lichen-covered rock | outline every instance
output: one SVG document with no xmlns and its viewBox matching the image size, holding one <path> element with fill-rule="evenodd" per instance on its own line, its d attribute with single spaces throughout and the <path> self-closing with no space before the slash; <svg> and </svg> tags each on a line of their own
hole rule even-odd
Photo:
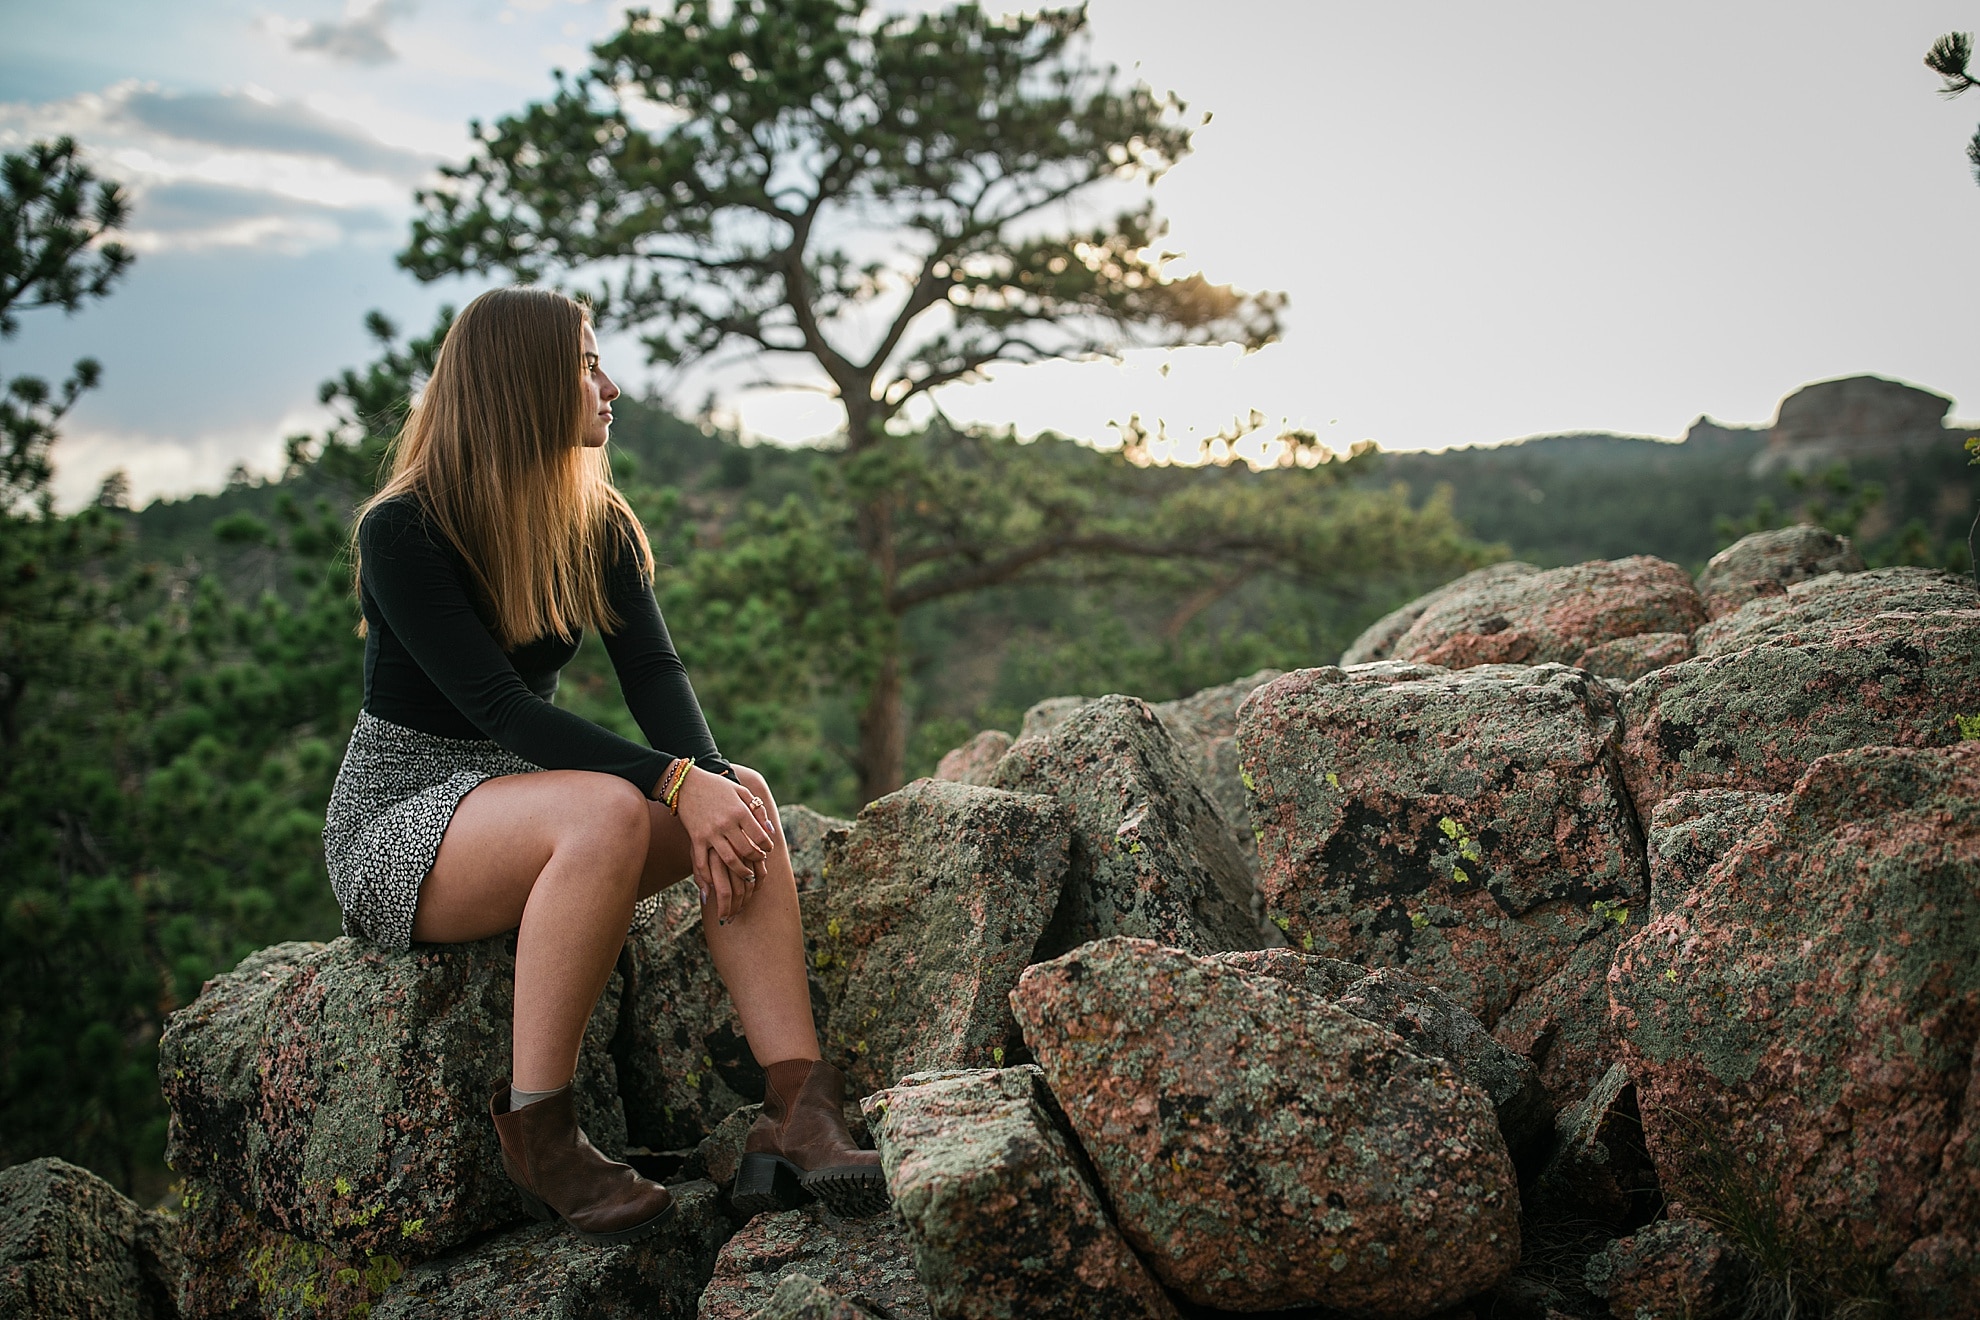
<svg viewBox="0 0 1980 1320">
<path fill-rule="evenodd" d="M 1509 1146 L 1516 1154 L 1552 1131 L 1552 1116 L 1534 1064 L 1495 1040 L 1475 1018 L 1437 989 L 1393 969 L 1370 970 L 1352 963 L 1280 949 L 1214 955 L 1214 960 L 1245 973 L 1272 979 L 1343 1009 L 1396 1034 L 1415 1054 L 1448 1060 L 1492 1101 Z"/>
<path fill-rule="evenodd" d="M 1650 821 L 1646 839 L 1650 878 L 1650 917 L 1671 912 L 1706 874 L 1738 845 L 1757 831 L 1782 800 L 1783 795 L 1720 789 L 1709 789 L 1677 794 L 1658 803 Z"/>
<path fill-rule="evenodd" d="M 658 1232 L 636 1242 L 603 1246 L 584 1242 L 558 1223 L 529 1226 L 411 1269 L 371 1310 L 369 1320 L 484 1320 L 488 1317 L 527 1316 L 539 1320 L 690 1320 L 729 1227 L 714 1188 L 704 1181 L 673 1187 L 677 1208 L 672 1220 Z"/>
<path fill-rule="evenodd" d="M 1011 735 L 1001 730 L 980 731 L 967 742 L 942 756 L 932 777 L 939 780 L 986 786 L 997 763 L 1008 750 L 1013 741 Z"/>
<path fill-rule="evenodd" d="M 877 1320 L 874 1314 L 850 1300 L 839 1296 L 814 1279 L 804 1274 L 793 1274 L 785 1277 L 761 1309 L 755 1313 L 754 1320 Z"/>
<path fill-rule="evenodd" d="M 178 1287 L 184 1268 L 169 1225 L 158 1213 L 144 1211 L 96 1174 L 58 1159 L 42 1158 L 0 1170 L 0 1315 L 45 1320 L 176 1320 Z"/>
<path fill-rule="evenodd" d="M 1625 683 L 1632 682 L 1650 672 L 1692 658 L 1692 642 L 1689 634 L 1680 632 L 1656 632 L 1609 640 L 1588 648 L 1575 662 L 1575 666 L 1597 676 Z"/>
<path fill-rule="evenodd" d="M 1902 1315 L 1947 1320 L 1980 1320 L 1980 1235 L 1939 1234 L 1914 1242 L 1889 1270 L 1889 1290 Z"/>
<path fill-rule="evenodd" d="M 1972 1234 L 1980 1222 L 1980 1095 L 1980 961 L 1975 948 L 1980 906 L 1980 742 L 1945 749 L 1867 748 L 1823 757 L 1705 879 L 1623 945 L 1611 974 L 1611 999 L 1649 1145 L 1666 1191 L 1699 1215 L 1746 1202 L 1763 1205 L 1786 1241 L 1833 1269 L 1837 1262 L 1882 1270 L 1922 1238 Z"/>
<path fill-rule="evenodd" d="M 801 892 L 824 888 L 825 837 L 832 831 L 851 829 L 852 821 L 825 816 L 803 805 L 779 806 L 779 815 L 798 887 Z"/>
<path fill-rule="evenodd" d="M 1708 1320 L 1739 1315 L 1746 1302 L 1753 1273 L 1752 1264 L 1723 1231 L 1697 1219 L 1662 1219 L 1632 1235 L 1612 1242 L 1588 1262 L 1585 1275 L 1590 1292 L 1609 1301 L 1610 1314 L 1618 1320 Z"/>
<path fill-rule="evenodd" d="M 1712 620 L 1722 618 L 1761 596 L 1783 596 L 1792 584 L 1832 573 L 1854 573 L 1864 571 L 1865 563 L 1848 538 L 1818 527 L 1804 524 L 1749 534 L 1712 557 L 1697 579 L 1697 587 Z"/>
<path fill-rule="evenodd" d="M 347 937 L 325 944 L 286 944 L 262 950 L 208 984 L 195 1002 L 171 1016 L 160 1044 L 160 1082 L 173 1116 L 167 1162 L 251 1211 L 266 1228 L 347 1254 L 371 1251 L 415 1261 L 526 1217 L 523 1204 L 501 1168 L 488 1098 L 509 1080 L 514 958 L 512 937 L 393 953 Z M 579 1120 L 598 1147 L 616 1155 L 626 1147 L 626 1130 L 610 1046 L 618 1023 L 621 984 L 614 973 L 586 1030 L 576 1083 Z"/>
<path fill-rule="evenodd" d="M 852 1314 L 876 1313 L 894 1320 L 930 1317 L 928 1300 L 915 1271 L 911 1242 L 897 1212 L 859 1219 L 842 1219 L 816 1202 L 801 1209 L 756 1216 L 723 1246 L 699 1303 L 698 1320 L 753 1320 L 772 1311 L 792 1280 L 802 1278 L 831 1297 L 862 1309 Z"/>
<path fill-rule="evenodd" d="M 846 1071 L 856 1093 L 878 1089 L 911 1072 L 935 1068 L 992 1066 L 1017 1039 L 1007 1000 L 1057 905 L 1067 870 L 1071 825 L 1067 810 L 1051 797 L 924 779 L 865 806 L 850 834 L 835 837 L 829 851 L 832 959 L 843 971 L 843 988 L 833 1009 L 826 1055 Z"/>
<path fill-rule="evenodd" d="M 1553 1229 L 1563 1225 L 1601 1224 L 1613 1229 L 1627 1229 L 1646 1222 L 1661 1206 L 1662 1198 L 1656 1174 L 1644 1143 L 1634 1087 L 1622 1065 L 1613 1065 L 1577 1104 L 1558 1115 L 1552 1151 L 1523 1198 L 1530 1221 Z"/>
<path fill-rule="evenodd" d="M 1817 757 L 1853 748 L 1882 745 L 1928 747 L 1951 745 L 1961 737 L 1955 717 L 1973 709 L 1976 679 L 1980 679 L 1980 610 L 1864 620 L 1812 642 L 1779 641 L 1659 670 L 1629 687 L 1624 703 L 1626 728 L 1621 761 L 1639 812 L 1647 818 L 1663 799 L 1681 791 L 1716 788 L 1768 792 L 1786 792 Z"/>
<path fill-rule="evenodd" d="M 657 1150 L 692 1146 L 737 1107 L 763 1099 L 765 1076 L 749 1048 L 745 1030 L 707 949 L 695 887 L 685 882 L 667 893 L 658 918 L 630 933 L 618 963 L 626 978 L 624 1025 L 615 1050 L 628 1130 L 634 1142 Z M 815 957 L 815 914 L 824 912 L 828 891 L 810 890 L 799 894 L 809 954 Z"/>
<path fill-rule="evenodd" d="M 1391 659 L 1397 643 L 1429 608 L 1480 587 L 1536 574 L 1542 571 L 1536 566 L 1518 561 L 1507 561 L 1476 570 L 1419 597 L 1384 616 L 1362 632 L 1341 656 L 1339 664 L 1344 667 Z"/>
<path fill-rule="evenodd" d="M 1383 1316 L 1422 1317 L 1491 1286 L 1511 1269 L 1520 1252 L 1513 1168 L 1490 1101 L 1444 1060 L 1419 1057 L 1395 1035 L 1340 1008 L 1222 963 L 1136 939 L 1102 940 L 1027 971 L 1012 999 L 1028 1043 L 1107 1192 L 1117 1223 L 1154 1271 L 1191 1302 L 1242 1311 L 1315 1304 Z"/>
<path fill-rule="evenodd" d="M 388 1250 L 373 1252 L 325 1246 L 271 1230 L 216 1189 L 193 1177 L 185 1182 L 175 1220 L 177 1247 L 182 1251 L 186 1268 L 180 1282 L 177 1314 L 190 1320 L 282 1320 L 305 1314 L 313 1320 L 364 1320 L 371 1308 L 406 1272 L 403 1262 Z"/>
<path fill-rule="evenodd" d="M 1430 605 L 1393 646 L 1393 658 L 1460 669 L 1488 663 L 1573 664 L 1597 644 L 1647 633 L 1692 632 L 1707 620 L 1705 610 L 1689 576 L 1678 566 L 1647 555 L 1490 580 L 1448 594 Z"/>
<path fill-rule="evenodd" d="M 1073 822 L 1069 872 L 1057 912 L 1038 948 L 1038 957 L 1051 956 L 1094 938 L 1116 934 L 1142 937 L 1201 952 L 1256 948 L 1269 942 L 1253 913 L 1254 882 L 1225 821 L 1187 766 L 1175 742 L 1150 707 L 1136 698 L 1114 695 L 1079 706 L 1048 738 L 1019 739 L 997 768 L 996 786 L 1018 792 L 1054 795 L 1070 810 Z"/>
<path fill-rule="evenodd" d="M 1860 572 L 1830 574 L 1790 585 L 1783 595 L 1760 597 L 1697 630 L 1693 639 L 1697 656 L 1704 658 L 1726 655 L 1763 643 L 1791 644 L 1820 641 L 1884 614 L 1929 614 L 1980 609 L 1980 592 L 1969 577 L 1916 567 L 1896 567 Z"/>
<path fill-rule="evenodd" d="M 1028 1317 L 1100 1320 L 1175 1316 L 1174 1308 L 1113 1224 L 1053 1113 L 1053 1101 L 1037 1068 L 1025 1067 L 912 1077 L 864 1102 L 932 1311 L 944 1320 L 1023 1320 Z"/>
<path fill-rule="evenodd" d="M 1229 826 L 1239 854 L 1255 874 L 1257 855 L 1235 736 L 1237 710 L 1254 689 L 1280 676 L 1282 671 L 1265 668 L 1247 677 L 1151 707 L 1173 738 L 1188 767 Z"/>
<path fill-rule="evenodd" d="M 1292 673 L 1255 692 L 1240 714 L 1238 738 L 1254 790 L 1267 908 L 1296 948 L 1371 966 L 1394 966 L 1442 990 L 1509 1044 L 1499 1024 L 1509 1016 L 1526 1037 L 1513 1048 L 1530 1049 L 1551 1021 L 1542 1080 L 1559 1098 L 1575 1096 L 1607 1066 L 1602 1041 L 1607 1015 L 1600 982 L 1614 934 L 1648 889 L 1640 838 L 1614 753 L 1619 723 L 1612 689 L 1581 671 L 1555 665 L 1377 678 L 1362 670 L 1317 669 Z M 1551 983 L 1578 960 L 1574 975 L 1594 983 L 1589 991 Z"/>
</svg>

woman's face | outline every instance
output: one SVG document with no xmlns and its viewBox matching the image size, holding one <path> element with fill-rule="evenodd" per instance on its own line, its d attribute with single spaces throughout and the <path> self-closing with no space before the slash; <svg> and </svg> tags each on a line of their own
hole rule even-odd
<svg viewBox="0 0 1980 1320">
<path fill-rule="evenodd" d="M 586 421 L 581 443 L 586 447 L 602 447 L 607 443 L 613 415 L 610 403 L 622 393 L 599 365 L 597 337 L 589 321 L 582 326 L 581 342 L 585 375 Z"/>
</svg>

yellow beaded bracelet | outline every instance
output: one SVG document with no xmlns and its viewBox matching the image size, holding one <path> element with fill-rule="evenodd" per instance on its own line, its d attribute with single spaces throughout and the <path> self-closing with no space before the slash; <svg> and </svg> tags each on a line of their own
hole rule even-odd
<svg viewBox="0 0 1980 1320">
<path fill-rule="evenodd" d="M 669 767 L 664 778 L 666 786 L 663 790 L 661 797 L 664 802 L 674 814 L 678 815 L 677 800 L 688 773 L 694 767 L 691 758 L 682 757 L 675 760 Z"/>
</svg>

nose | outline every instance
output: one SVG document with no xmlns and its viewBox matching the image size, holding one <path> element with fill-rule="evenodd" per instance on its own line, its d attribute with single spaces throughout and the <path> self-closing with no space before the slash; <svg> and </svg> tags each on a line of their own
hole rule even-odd
<svg viewBox="0 0 1980 1320">
<path fill-rule="evenodd" d="M 621 391 L 611 379 L 600 372 L 602 380 L 600 391 L 600 398 L 601 404 L 608 404 L 621 395 Z"/>
</svg>

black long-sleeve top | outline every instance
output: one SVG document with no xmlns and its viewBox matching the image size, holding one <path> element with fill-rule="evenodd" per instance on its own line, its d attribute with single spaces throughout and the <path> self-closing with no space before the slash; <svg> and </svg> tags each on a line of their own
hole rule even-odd
<svg viewBox="0 0 1980 1320">
<path fill-rule="evenodd" d="M 728 773 L 631 544 L 620 542 L 606 571 L 608 599 L 621 624 L 602 636 L 628 706 L 652 747 L 641 746 L 551 703 L 561 668 L 575 656 L 582 637 L 543 636 L 506 652 L 493 634 L 493 613 L 463 557 L 409 494 L 382 502 L 367 513 L 359 529 L 361 609 L 367 624 L 364 708 L 378 718 L 441 737 L 490 741 L 545 769 L 582 769 L 619 775 L 650 796 L 675 757 L 690 756 L 705 770 Z"/>
</svg>

